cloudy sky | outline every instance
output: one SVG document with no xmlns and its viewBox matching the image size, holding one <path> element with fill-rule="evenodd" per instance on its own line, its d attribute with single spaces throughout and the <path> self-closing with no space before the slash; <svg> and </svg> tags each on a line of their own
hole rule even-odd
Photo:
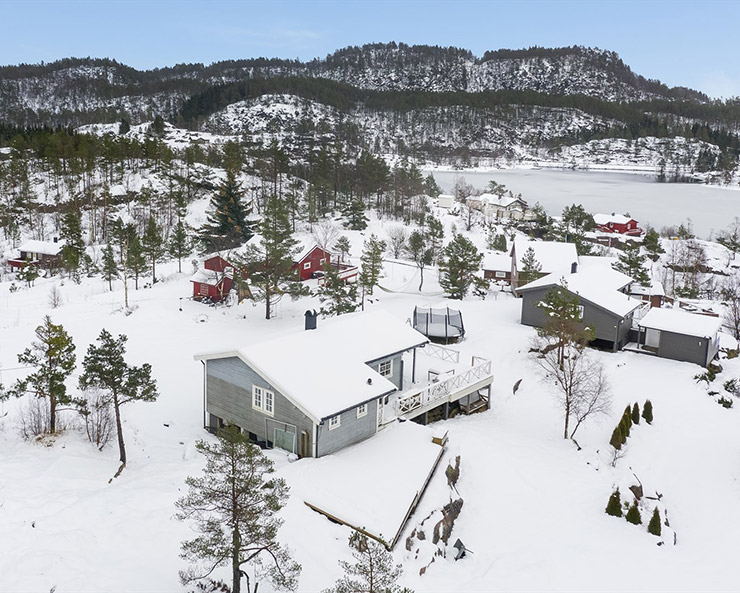
<svg viewBox="0 0 740 593">
<path fill-rule="evenodd" d="M 717 97 L 740 96 L 740 66 L 736 41 L 740 27 L 740 3 L 736 0 L 674 1 L 596 1 L 523 0 L 519 1 L 461 0 L 456 2 L 428 0 L 263 1 L 172 1 L 168 0 L 82 1 L 57 0 L 52 2 L 0 0 L 0 22 L 4 23 L 0 37 L 0 64 L 49 62 L 64 57 L 109 57 L 137 68 L 153 68 L 187 62 L 207 62 L 260 56 L 308 59 L 323 57 L 341 47 L 374 42 L 401 41 L 409 44 L 450 45 L 469 49 L 479 56 L 488 49 L 582 45 L 616 51 L 635 72 L 673 86 L 687 86 Z"/>
</svg>

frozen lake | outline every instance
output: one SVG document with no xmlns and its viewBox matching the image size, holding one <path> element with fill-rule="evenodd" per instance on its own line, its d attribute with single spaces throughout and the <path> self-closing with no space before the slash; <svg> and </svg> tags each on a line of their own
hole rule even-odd
<svg viewBox="0 0 740 593">
<path fill-rule="evenodd" d="M 659 230 L 665 226 L 677 225 L 690 219 L 696 235 L 702 238 L 709 238 L 710 234 L 726 228 L 735 217 L 740 217 L 740 192 L 738 188 L 730 189 L 693 184 L 656 183 L 653 178 L 637 174 L 527 169 L 504 169 L 487 171 L 431 171 L 444 192 L 450 192 L 456 176 L 460 175 L 477 189 L 484 189 L 491 178 L 516 193 L 520 193 L 531 206 L 539 201 L 550 215 L 560 215 L 565 206 L 580 202 L 590 213 L 628 213 L 643 226 L 649 224 Z"/>
</svg>

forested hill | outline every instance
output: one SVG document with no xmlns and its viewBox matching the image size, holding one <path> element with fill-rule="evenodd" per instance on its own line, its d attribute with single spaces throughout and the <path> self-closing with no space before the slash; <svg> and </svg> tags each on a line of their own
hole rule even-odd
<svg viewBox="0 0 740 593">
<path fill-rule="evenodd" d="M 172 67 L 141 71 L 108 59 L 66 59 L 47 64 L 0 67 L 0 122 L 19 126 L 38 125 L 73 125 L 112 122 L 125 118 L 136 124 L 158 115 L 175 122 L 186 100 L 216 86 L 259 79 L 290 78 L 328 79 L 364 91 L 471 93 L 509 91 L 532 92 L 544 95 L 563 96 L 579 95 L 609 102 L 629 102 L 659 100 L 709 104 L 709 99 L 701 93 L 683 88 L 669 88 L 657 81 L 646 79 L 634 73 L 614 52 L 578 47 L 491 51 L 478 58 L 466 49 L 387 43 L 341 49 L 323 59 L 306 61 L 261 58 L 218 62 L 207 66 L 200 64 L 183 64 Z"/>
</svg>

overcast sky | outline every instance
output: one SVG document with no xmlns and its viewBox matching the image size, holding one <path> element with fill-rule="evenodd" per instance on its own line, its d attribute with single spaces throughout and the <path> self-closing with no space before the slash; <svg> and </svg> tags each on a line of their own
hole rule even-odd
<svg viewBox="0 0 740 593">
<path fill-rule="evenodd" d="M 489 49 L 583 45 L 616 51 L 635 73 L 675 86 L 687 86 L 717 97 L 740 96 L 740 64 L 737 40 L 740 36 L 740 0 L 672 1 L 506 1 L 462 0 L 455 2 L 430 0 L 364 1 L 169 1 L 34 1 L 0 0 L 0 64 L 49 62 L 64 57 L 109 57 L 139 69 L 165 66 L 186 62 L 210 62 L 259 56 L 308 59 L 323 57 L 339 48 L 373 42 L 401 41 L 409 44 L 450 45 L 469 49 L 479 56 Z"/>
</svg>

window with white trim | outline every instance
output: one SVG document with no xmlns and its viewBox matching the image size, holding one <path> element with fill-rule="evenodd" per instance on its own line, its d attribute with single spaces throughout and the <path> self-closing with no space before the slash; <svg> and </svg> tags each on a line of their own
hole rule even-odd
<svg viewBox="0 0 740 593">
<path fill-rule="evenodd" d="M 495 277 L 498 278 L 505 278 L 506 276 L 506 272 L 502 271 L 496 271 L 495 273 Z"/>
<path fill-rule="evenodd" d="M 319 264 L 323 266 L 325 264 L 326 260 L 326 258 L 322 258 L 321 260 L 320 258 Z"/>
<path fill-rule="evenodd" d="M 311 268 L 311 261 L 304 263 L 303 267 L 305 271 L 306 270 Z"/>
<path fill-rule="evenodd" d="M 357 407 L 357 418 L 359 418 L 363 417 L 367 415 L 367 403 L 364 403 Z"/>
<path fill-rule="evenodd" d="M 271 391 L 257 385 L 253 385 L 252 404 L 253 408 L 271 416 L 274 415 L 274 393 Z"/>
<path fill-rule="evenodd" d="M 578 305 L 578 318 L 579 320 L 583 320 L 584 312 L 584 306 L 582 305 Z"/>
<path fill-rule="evenodd" d="M 379 366 L 378 371 L 381 376 L 388 377 L 392 376 L 393 370 L 393 360 L 388 360 L 380 363 Z"/>
<path fill-rule="evenodd" d="M 329 418 L 329 421 L 328 426 L 329 430 L 332 430 L 339 427 L 341 422 L 341 418 L 340 415 L 339 415 Z"/>
</svg>

